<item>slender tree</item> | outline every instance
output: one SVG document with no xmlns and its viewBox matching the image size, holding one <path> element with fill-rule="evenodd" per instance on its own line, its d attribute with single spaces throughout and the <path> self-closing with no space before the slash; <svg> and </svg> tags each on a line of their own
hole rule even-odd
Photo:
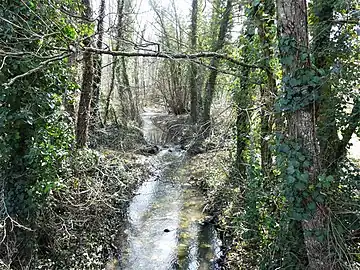
<svg viewBox="0 0 360 270">
<path fill-rule="evenodd" d="M 203 111 L 202 119 L 204 126 L 205 134 L 209 132 L 210 122 L 210 112 L 215 90 L 215 86 L 218 73 L 217 69 L 220 63 L 220 59 L 217 57 L 213 57 L 211 60 L 210 65 L 212 68 L 208 77 L 205 89 Z M 212 51 L 217 52 L 221 50 L 224 46 L 227 32 L 229 28 L 232 8 L 233 3 L 232 0 L 227 0 L 226 5 L 225 11 L 222 15 L 222 18 L 220 22 L 220 26 L 217 39 L 213 40 Z M 213 12 L 218 12 L 217 10 Z"/>
<path fill-rule="evenodd" d="M 76 137 L 77 147 L 81 148 L 86 146 L 88 138 L 88 131 L 90 116 L 90 108 L 92 92 L 93 80 L 94 76 L 93 59 L 93 54 L 89 51 L 85 51 L 83 57 L 83 71 L 81 91 L 78 113 L 76 132 Z M 83 0 L 84 10 L 84 17 L 90 22 L 92 17 L 92 12 L 91 5 L 89 0 Z M 92 36 L 87 35 L 84 40 L 84 46 L 90 47 L 92 43 Z"/>
<path fill-rule="evenodd" d="M 92 121 L 92 126 L 96 126 L 100 124 L 101 125 L 101 121 L 99 112 L 100 100 L 101 89 L 102 69 L 102 54 L 98 54 L 94 56 L 94 77 L 92 93 L 91 107 Z M 96 47 L 101 50 L 103 46 L 104 28 L 104 23 L 106 3 L 105 0 L 101 0 L 99 10 L 99 14 L 97 26 L 97 36 Z"/>
<path fill-rule="evenodd" d="M 118 56 L 113 56 L 112 70 L 111 75 L 110 88 L 106 98 L 106 100 L 104 112 L 104 125 L 106 125 L 108 119 L 110 107 L 111 98 L 114 92 L 116 81 L 116 73 L 119 68 L 119 65 Z M 117 10 L 117 18 L 116 33 L 115 50 L 117 51 L 119 50 L 121 45 L 121 41 L 123 37 L 123 24 L 124 12 L 125 0 L 120 0 L 118 1 Z"/>
<path fill-rule="evenodd" d="M 257 26 L 263 57 L 262 64 L 265 69 L 266 77 L 266 84 L 261 89 L 261 104 L 262 102 L 261 114 L 261 165 L 264 175 L 269 176 L 271 169 L 272 158 L 269 144 L 273 129 L 275 117 L 273 111 L 274 104 L 277 93 L 276 86 L 275 73 L 270 63 L 274 56 L 272 45 L 275 31 L 274 30 L 274 26 L 275 4 L 274 0 L 265 0 L 263 5 L 260 7 L 259 5 L 254 8 L 254 19 Z"/>
<path fill-rule="evenodd" d="M 190 68 L 190 96 L 191 100 L 190 111 L 191 119 L 193 123 L 196 123 L 198 119 L 198 84 L 196 80 L 197 80 L 197 67 L 195 63 L 191 63 Z M 198 0 L 193 0 L 192 3 L 191 24 L 191 48 L 193 52 L 196 50 L 197 40 L 197 28 L 198 6 Z"/>
</svg>

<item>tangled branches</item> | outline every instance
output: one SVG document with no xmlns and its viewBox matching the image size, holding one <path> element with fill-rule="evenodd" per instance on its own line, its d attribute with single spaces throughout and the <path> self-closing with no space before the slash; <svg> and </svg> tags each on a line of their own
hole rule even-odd
<svg viewBox="0 0 360 270">
<path fill-rule="evenodd" d="M 68 176 L 62 187 L 56 191 L 51 192 L 39 213 L 34 227 L 30 229 L 20 225 L 2 209 L 1 218 L 2 241 L 1 252 L 6 251 L 7 255 L 0 263 L 1 267 L 8 269 L 17 253 L 17 240 L 11 237 L 12 227 L 16 226 L 22 230 L 30 230 L 32 241 L 36 242 L 37 248 L 31 259 L 31 263 L 23 261 L 24 268 L 39 269 L 103 269 L 107 261 L 117 257 L 122 228 L 126 220 L 126 208 L 135 188 L 141 181 L 147 173 L 143 161 L 136 156 L 109 151 L 101 153 L 89 150 L 84 150 L 74 154 L 68 164 Z M 12 224 L 6 227 L 5 224 Z"/>
</svg>

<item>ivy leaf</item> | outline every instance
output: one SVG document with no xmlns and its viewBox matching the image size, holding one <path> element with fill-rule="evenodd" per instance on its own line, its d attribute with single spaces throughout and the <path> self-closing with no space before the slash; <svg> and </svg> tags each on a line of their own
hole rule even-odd
<svg viewBox="0 0 360 270">
<path fill-rule="evenodd" d="M 295 184 L 295 188 L 298 190 L 305 190 L 305 184 L 301 182 L 299 182 Z"/>
<path fill-rule="evenodd" d="M 309 179 L 309 174 L 308 173 L 304 173 L 300 175 L 300 178 L 302 182 L 307 183 Z"/>
<path fill-rule="evenodd" d="M 315 198 L 316 202 L 323 203 L 324 203 L 325 199 L 326 198 L 322 195 L 320 195 Z"/>
<path fill-rule="evenodd" d="M 295 170 L 293 165 L 291 165 L 287 168 L 287 172 L 289 175 L 294 174 Z"/>
<path fill-rule="evenodd" d="M 316 209 L 316 203 L 312 201 L 313 202 L 310 202 L 307 206 L 308 209 L 312 211 Z"/>
<path fill-rule="evenodd" d="M 310 166 L 310 162 L 306 160 L 303 162 L 303 167 L 305 168 L 309 168 Z"/>
<path fill-rule="evenodd" d="M 293 216 L 294 219 L 298 221 L 302 220 L 302 214 L 300 213 L 294 213 Z"/>
<path fill-rule="evenodd" d="M 287 178 L 287 182 L 290 184 L 291 184 L 295 183 L 296 179 L 292 176 L 288 176 Z"/>
<path fill-rule="evenodd" d="M 299 160 L 303 162 L 304 160 L 305 162 L 305 158 L 306 159 L 304 155 L 300 154 L 299 153 L 298 158 Z"/>
<path fill-rule="evenodd" d="M 292 87 L 300 85 L 301 82 L 298 80 L 294 78 L 291 78 L 289 84 L 290 82 L 290 86 L 292 86 Z"/>
<path fill-rule="evenodd" d="M 290 66 L 293 62 L 294 61 L 293 56 L 286 56 L 288 57 L 283 57 L 281 60 L 282 64 Z"/>
</svg>

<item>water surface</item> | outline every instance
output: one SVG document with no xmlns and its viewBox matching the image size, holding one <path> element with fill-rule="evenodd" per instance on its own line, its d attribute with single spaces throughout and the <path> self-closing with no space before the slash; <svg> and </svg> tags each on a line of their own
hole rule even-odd
<svg viewBox="0 0 360 270">
<path fill-rule="evenodd" d="M 129 206 L 127 227 L 125 231 L 126 243 L 122 249 L 122 256 L 119 269 L 134 270 L 165 270 L 172 269 L 205 270 L 214 269 L 214 260 L 219 250 L 215 231 L 211 225 L 203 225 L 202 221 L 205 215 L 202 210 L 204 206 L 204 199 L 198 191 L 187 184 L 183 169 L 183 165 L 186 157 L 184 151 L 174 145 L 169 147 L 161 149 L 157 155 L 149 157 L 155 174 L 141 185 Z M 152 118 L 163 115 L 161 113 L 147 112 L 142 115 L 144 136 L 149 143 L 159 145 L 163 144 L 164 133 L 153 124 Z"/>
</svg>

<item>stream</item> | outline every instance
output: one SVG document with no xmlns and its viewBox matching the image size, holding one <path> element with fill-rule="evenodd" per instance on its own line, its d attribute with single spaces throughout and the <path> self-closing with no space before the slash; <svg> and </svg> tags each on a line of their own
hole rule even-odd
<svg viewBox="0 0 360 270">
<path fill-rule="evenodd" d="M 159 154 L 149 157 L 155 173 L 140 186 L 130 204 L 128 211 L 128 220 L 125 232 L 127 241 L 122 250 L 122 256 L 119 269 L 134 270 L 167 270 L 171 269 L 202 270 L 216 269 L 215 262 L 220 250 L 215 230 L 212 225 L 201 222 L 205 216 L 203 212 L 204 199 L 200 192 L 187 183 L 183 173 L 182 167 L 186 157 L 185 152 L 175 145 L 162 148 L 164 133 L 154 125 L 152 119 L 161 115 L 162 113 L 146 112 L 142 114 L 144 136 L 148 143 L 159 145 L 160 149 Z"/>
</svg>

